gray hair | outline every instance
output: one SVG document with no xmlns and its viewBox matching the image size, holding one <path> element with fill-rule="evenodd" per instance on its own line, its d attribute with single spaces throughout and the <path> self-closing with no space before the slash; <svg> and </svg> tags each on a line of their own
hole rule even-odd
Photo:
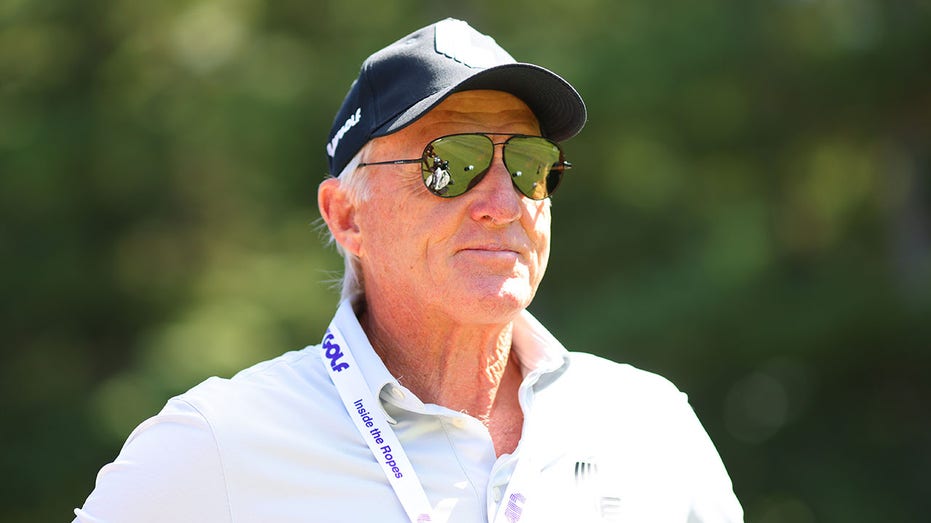
<svg viewBox="0 0 931 523">
<path fill-rule="evenodd" d="M 370 198 L 370 189 L 367 176 L 364 169 L 357 169 L 369 147 L 368 142 L 350 161 L 342 171 L 335 177 L 339 179 L 342 189 L 353 206 Z M 340 300 L 350 300 L 355 301 L 364 294 L 364 282 L 360 262 L 357 256 L 348 252 L 336 241 L 330 230 L 326 228 L 327 241 L 336 247 L 338 253 L 344 258 L 344 269 L 340 284 Z"/>
</svg>

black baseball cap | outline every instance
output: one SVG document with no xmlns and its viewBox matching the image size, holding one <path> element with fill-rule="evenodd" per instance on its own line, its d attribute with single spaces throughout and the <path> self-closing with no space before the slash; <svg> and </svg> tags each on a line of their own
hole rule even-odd
<svg viewBox="0 0 931 523">
<path fill-rule="evenodd" d="M 373 54 L 363 62 L 358 78 L 352 84 L 333 123 L 326 145 L 330 174 L 336 176 L 370 139 L 391 134 L 414 122 L 453 93 L 467 90 L 488 89 L 511 93 L 525 102 L 538 119 L 544 136 L 558 142 L 575 136 L 584 125 L 587 115 L 585 105 L 577 91 L 566 81 L 554 73 L 540 66 L 518 62 L 490 37 L 475 30 L 464 21 L 448 18 L 416 31 Z"/>
</svg>

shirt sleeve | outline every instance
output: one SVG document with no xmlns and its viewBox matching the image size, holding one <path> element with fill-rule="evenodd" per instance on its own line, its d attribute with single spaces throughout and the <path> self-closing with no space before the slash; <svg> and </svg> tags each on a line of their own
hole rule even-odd
<svg viewBox="0 0 931 523">
<path fill-rule="evenodd" d="M 182 400 L 172 399 L 158 415 L 145 421 L 132 432 L 115 461 L 103 467 L 97 477 L 95 488 L 81 509 L 76 509 L 74 523 L 151 523 L 169 521 L 179 523 L 227 523 L 231 521 L 227 491 L 223 476 L 223 466 L 214 435 L 208 422 L 195 408 Z"/>
<path fill-rule="evenodd" d="M 691 471 L 691 489 L 694 494 L 689 516 L 688 523 L 742 523 L 744 519 L 743 510 L 734 492 L 731 480 L 716 448 L 686 398 L 683 404 L 682 428 L 683 440 L 690 465 L 687 470 Z"/>
</svg>

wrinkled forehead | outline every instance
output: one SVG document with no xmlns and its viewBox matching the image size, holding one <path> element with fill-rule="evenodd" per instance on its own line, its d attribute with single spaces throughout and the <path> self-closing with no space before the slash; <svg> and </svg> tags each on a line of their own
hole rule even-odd
<svg viewBox="0 0 931 523">
<path fill-rule="evenodd" d="M 431 141 L 442 136 L 453 134 L 478 132 L 483 133 L 540 135 L 541 131 L 538 119 L 525 102 L 512 94 L 500 91 L 486 90 L 456 92 L 410 125 L 394 133 L 370 140 L 368 149 L 382 153 L 392 149 L 418 154 Z"/>
</svg>

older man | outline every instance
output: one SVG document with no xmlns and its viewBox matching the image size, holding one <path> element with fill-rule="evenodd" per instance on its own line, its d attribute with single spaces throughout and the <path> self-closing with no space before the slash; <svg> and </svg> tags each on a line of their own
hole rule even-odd
<svg viewBox="0 0 931 523">
<path fill-rule="evenodd" d="M 574 88 L 542 67 L 516 62 L 492 40 L 460 21 L 447 19 L 420 30 L 374 54 L 365 62 L 336 119 L 326 148 L 333 176 L 319 185 L 319 210 L 346 261 L 344 298 L 321 344 L 291 353 L 239 373 L 230 380 L 211 379 L 175 399 L 133 433 L 115 462 L 105 467 L 76 521 L 304 522 L 417 521 L 617 521 L 708 522 L 740 521 L 743 514 L 718 456 L 683 395 L 663 378 L 586 354 L 569 352 L 526 311 L 546 270 L 550 244 L 550 196 L 570 166 L 557 142 L 577 134 L 585 120 L 585 107 Z"/>
</svg>

